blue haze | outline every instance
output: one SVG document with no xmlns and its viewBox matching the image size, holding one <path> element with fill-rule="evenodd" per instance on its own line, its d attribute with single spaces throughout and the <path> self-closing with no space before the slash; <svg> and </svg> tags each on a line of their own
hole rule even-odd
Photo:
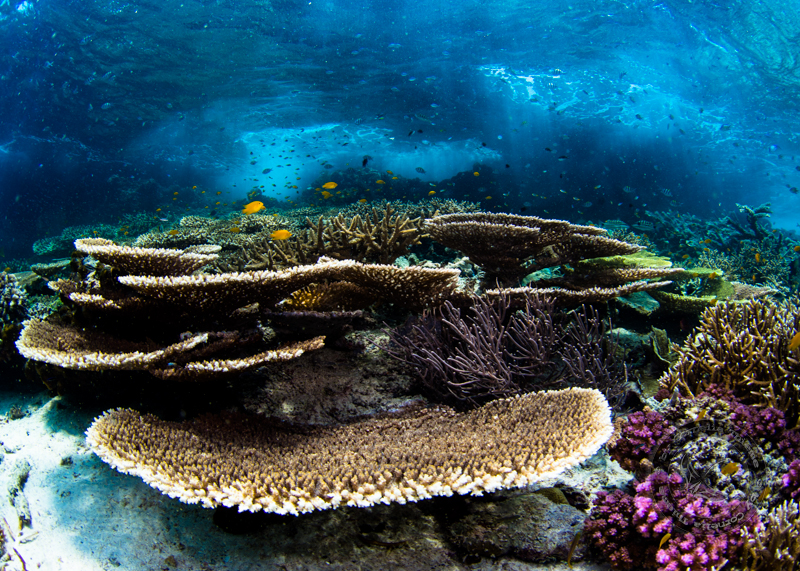
<svg viewBox="0 0 800 571">
<path fill-rule="evenodd" d="M 31 242 L 74 224 L 117 221 L 128 203 L 155 209 L 156 198 L 126 197 L 121 180 L 230 191 L 236 199 L 257 183 L 282 200 L 291 198 L 325 172 L 324 165 L 360 167 L 363 155 L 370 155 L 375 168 L 434 182 L 485 164 L 497 174 L 492 208 L 583 221 L 623 218 L 630 223 L 648 211 L 671 209 L 713 219 L 735 209 L 735 203 L 773 202 L 775 225 L 793 229 L 800 220 L 800 197 L 789 190 L 800 185 L 798 86 L 800 79 L 800 10 L 791 2 L 654 2 L 578 1 L 574 2 L 278 0 L 195 1 L 0 0 L 0 241 L 6 256 L 29 256 Z"/>
</svg>

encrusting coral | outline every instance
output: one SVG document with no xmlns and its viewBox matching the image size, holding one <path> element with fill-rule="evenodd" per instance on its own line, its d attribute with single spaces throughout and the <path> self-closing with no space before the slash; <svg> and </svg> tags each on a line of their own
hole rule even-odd
<svg viewBox="0 0 800 571">
<path fill-rule="evenodd" d="M 201 503 L 204 507 L 237 506 L 241 510 L 294 514 L 346 506 L 368 506 L 380 503 L 404 503 L 442 495 L 463 494 L 481 495 L 501 488 L 522 487 L 576 465 L 595 453 L 610 436 L 612 428 L 609 405 L 597 390 L 573 388 L 498 400 L 463 414 L 446 408 L 416 409 L 335 427 L 299 427 L 241 414 L 208 415 L 186 423 L 168 422 L 127 409 L 116 409 L 101 415 L 87 431 L 88 444 L 103 460 L 121 472 L 136 475 L 164 493 L 188 503 Z"/>
<path fill-rule="evenodd" d="M 716 387 L 728 389 L 744 403 L 764 407 L 774 407 L 785 414 L 788 427 L 795 426 L 800 415 L 800 349 L 789 350 L 790 341 L 800 329 L 800 306 L 795 302 L 774 303 L 766 300 L 759 299 L 741 303 L 720 303 L 706 309 L 701 316 L 701 323 L 681 347 L 679 360 L 660 380 L 661 385 L 670 392 L 677 388 L 683 395 L 693 397 Z"/>
</svg>

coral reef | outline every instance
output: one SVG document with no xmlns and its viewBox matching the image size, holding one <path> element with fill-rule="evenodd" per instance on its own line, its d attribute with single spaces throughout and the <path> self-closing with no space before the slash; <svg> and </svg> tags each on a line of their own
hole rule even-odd
<svg viewBox="0 0 800 571">
<path fill-rule="evenodd" d="M 480 212 L 438 216 L 426 221 L 426 229 L 432 238 L 448 247 L 461 251 L 486 272 L 489 283 L 499 280 L 502 285 L 512 285 L 526 275 L 546 268 L 573 263 L 582 259 L 638 252 L 642 247 L 604 237 L 606 231 L 599 227 L 574 225 L 562 220 L 548 220 L 535 217 Z"/>
<path fill-rule="evenodd" d="M 682 394 L 692 397 L 717 386 L 728 389 L 746 404 L 775 408 L 783 412 L 790 427 L 794 427 L 800 414 L 798 391 L 800 371 L 797 350 L 789 351 L 789 342 L 800 328 L 800 309 L 795 302 L 773 303 L 763 300 L 753 300 L 743 303 L 720 303 L 706 309 L 701 316 L 701 323 L 680 349 L 680 360 L 659 381 L 669 392 L 679 388 Z"/>
<path fill-rule="evenodd" d="M 22 327 L 22 323 L 28 316 L 27 295 L 24 289 L 20 287 L 14 275 L 4 272 L 0 272 L 0 361 L 7 361 L 15 355 L 15 344 Z"/>
<path fill-rule="evenodd" d="M 737 564 L 737 568 L 746 571 L 793 571 L 800 563 L 800 510 L 797 503 L 793 501 L 787 501 L 769 511 L 765 522 L 754 530 L 747 528 L 742 529 L 743 551 Z"/>
<path fill-rule="evenodd" d="M 573 388 L 494 401 L 481 408 L 460 415 L 448 409 L 418 409 L 335 427 L 298 427 L 240 414 L 207 415 L 185 424 L 162 421 L 124 408 L 105 412 L 87 431 L 87 442 L 101 458 L 119 471 L 142 477 L 146 483 L 187 503 L 201 503 L 204 507 L 237 506 L 242 510 L 293 514 L 349 506 L 368 506 L 380 503 L 417 501 L 439 495 L 466 494 L 478 495 L 502 488 L 521 487 L 576 465 L 596 452 L 611 435 L 610 411 L 604 397 L 595 390 Z"/>
<path fill-rule="evenodd" d="M 373 208 L 371 212 L 363 217 L 359 214 L 349 217 L 343 213 L 326 220 L 320 215 L 316 223 L 307 218 L 306 223 L 309 229 L 301 231 L 284 241 L 263 240 L 254 247 L 242 252 L 239 256 L 245 264 L 244 268 L 250 270 L 267 269 L 272 270 L 313 263 L 323 256 L 341 260 L 347 259 L 371 263 L 392 264 L 399 256 L 407 254 L 409 247 L 419 243 L 421 238 L 426 237 L 421 217 L 410 219 L 405 213 L 399 215 L 388 203 L 383 211 Z"/>
<path fill-rule="evenodd" d="M 711 500 L 703 493 L 705 489 L 687 486 L 679 475 L 657 471 L 636 485 L 633 498 L 619 490 L 609 493 L 601 492 L 586 527 L 587 536 L 594 547 L 600 550 L 615 568 L 625 569 L 658 567 L 658 571 L 675 571 L 687 569 L 699 571 L 722 567 L 727 561 L 737 557 L 743 543 L 741 536 L 743 529 L 755 527 L 758 521 L 757 513 L 750 503 L 740 501 Z"/>
<path fill-rule="evenodd" d="M 615 401 L 627 379 L 624 365 L 615 361 L 613 347 L 603 339 L 603 326 L 595 311 L 584 306 L 580 312 L 574 312 L 565 324 L 554 319 L 552 302 L 536 298 L 528 298 L 522 310 L 512 313 L 508 298 L 501 295 L 497 300 L 474 298 L 468 314 L 447 301 L 438 312 L 427 313 L 391 335 L 395 349 L 389 349 L 390 354 L 412 366 L 428 389 L 435 393 L 471 403 L 481 402 L 486 399 L 518 393 L 526 389 L 569 385 L 596 388 L 604 392 L 610 400 Z"/>
<path fill-rule="evenodd" d="M 614 459 L 625 469 L 632 472 L 637 472 L 641 461 L 648 458 L 660 448 L 668 445 L 672 435 L 676 429 L 665 417 L 656 411 L 648 410 L 631 413 L 627 418 L 620 420 L 615 429 L 615 433 L 608 445 L 609 454 Z"/>
</svg>

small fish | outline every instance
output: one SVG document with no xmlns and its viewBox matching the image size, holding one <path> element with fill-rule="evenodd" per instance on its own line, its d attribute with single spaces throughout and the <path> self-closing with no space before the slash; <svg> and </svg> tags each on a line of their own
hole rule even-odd
<svg viewBox="0 0 800 571">
<path fill-rule="evenodd" d="M 687 254 L 685 254 L 681 256 L 682 260 L 683 258 L 684 260 L 689 258 L 690 256 Z"/>
<path fill-rule="evenodd" d="M 792 187 L 789 189 L 791 193 L 796 194 L 798 194 L 799 191 L 797 187 Z"/>
<path fill-rule="evenodd" d="M 567 564 L 570 569 L 572 568 L 572 563 L 571 563 L 574 552 L 578 545 L 583 531 L 579 530 L 574 537 L 571 543 L 567 559 Z"/>
<path fill-rule="evenodd" d="M 377 184 L 383 185 L 387 183 L 381 179 L 380 179 L 376 181 L 376 185 Z"/>
<path fill-rule="evenodd" d="M 386 172 L 387 174 L 391 175 L 395 174 L 390 170 L 387 170 Z"/>
<path fill-rule="evenodd" d="M 771 494 L 771 490 L 772 491 L 770 486 L 766 486 L 761 492 L 757 498 L 757 502 L 759 502 L 763 501 L 768 498 Z"/>
<path fill-rule="evenodd" d="M 367 199 L 363 198 L 361 199 L 359 199 L 358 202 L 363 204 L 367 202 Z"/>
<path fill-rule="evenodd" d="M 485 199 L 487 200 L 491 200 L 492 198 L 492 196 L 486 196 Z"/>
<path fill-rule="evenodd" d="M 436 191 L 432 190 L 430 191 L 429 191 L 428 195 L 431 196 L 435 195 L 436 193 Z"/>
<path fill-rule="evenodd" d="M 477 175 L 478 177 L 480 173 L 478 171 L 474 171 L 476 172 L 473 172 L 473 175 L 477 177 Z"/>
<path fill-rule="evenodd" d="M 229 228 L 229 231 L 232 233 L 240 233 L 241 231 L 242 230 L 238 227 L 234 227 L 236 226 Z"/>
<path fill-rule="evenodd" d="M 670 189 L 666 188 L 665 188 L 661 190 L 661 193 L 665 196 L 669 197 L 673 196 L 673 195 Z"/>
<path fill-rule="evenodd" d="M 398 180 L 399 177 L 395 176 L 394 177 L 393 175 L 392 180 Z"/>
<path fill-rule="evenodd" d="M 666 533 L 661 539 L 659 545 L 659 549 L 661 549 L 664 544 L 671 538 L 671 534 L 670 533 Z"/>
<path fill-rule="evenodd" d="M 740 469 L 740 465 L 734 462 L 730 462 L 724 466 L 721 470 L 721 474 L 724 476 L 730 476 L 736 474 Z"/>
<path fill-rule="evenodd" d="M 800 252 L 800 245 L 797 245 L 793 247 L 793 251 L 796 252 Z"/>
<path fill-rule="evenodd" d="M 328 169 L 333 169 L 334 167 L 333 165 L 329 163 L 325 163 L 323 166 L 323 168 Z"/>
<path fill-rule="evenodd" d="M 762 259 L 762 257 L 760 253 L 758 252 L 756 252 L 754 256 L 756 263 L 760 263 Z"/>
<path fill-rule="evenodd" d="M 327 191 L 322 191 L 322 193 L 321 193 L 324 199 L 327 199 L 334 195 L 333 194 L 329 192 L 326 190 Z"/>
<path fill-rule="evenodd" d="M 800 331 L 798 331 L 792 338 L 789 344 L 789 351 L 793 351 L 799 347 L 800 347 Z"/>
<path fill-rule="evenodd" d="M 270 234 L 270 238 L 273 240 L 285 240 L 291 237 L 292 235 L 290 231 L 284 229 L 280 229 L 275 231 Z"/>
<path fill-rule="evenodd" d="M 262 174 L 268 174 L 273 169 L 268 168 L 266 168 L 262 170 Z"/>
<path fill-rule="evenodd" d="M 327 182 L 321 186 L 323 187 L 321 188 L 328 189 L 333 189 L 337 188 L 338 184 L 334 182 Z"/>
<path fill-rule="evenodd" d="M 247 204 L 241 211 L 245 214 L 252 214 L 257 212 L 265 208 L 264 204 L 259 201 L 254 201 Z"/>
<path fill-rule="evenodd" d="M 719 277 L 717 273 L 716 272 L 712 272 L 712 273 L 708 275 L 707 279 L 712 280 L 716 279 Z"/>
<path fill-rule="evenodd" d="M 365 157 L 362 161 L 362 167 L 366 167 L 369 159 Z"/>
<path fill-rule="evenodd" d="M 174 236 L 178 234 L 180 232 L 176 229 L 173 229 L 168 232 L 169 235 Z"/>
<path fill-rule="evenodd" d="M 417 167 L 415 168 L 416 172 L 423 174 L 426 172 L 423 167 Z"/>
<path fill-rule="evenodd" d="M 701 421 L 706 415 L 707 411 L 707 409 L 704 409 L 700 411 L 695 420 L 697 422 Z"/>
<path fill-rule="evenodd" d="M 631 193 L 635 190 L 630 186 L 624 186 L 622 190 L 626 193 Z"/>
</svg>

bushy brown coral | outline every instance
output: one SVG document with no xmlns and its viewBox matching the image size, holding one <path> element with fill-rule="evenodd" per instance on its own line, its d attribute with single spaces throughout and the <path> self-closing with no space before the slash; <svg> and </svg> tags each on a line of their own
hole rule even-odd
<svg viewBox="0 0 800 571">
<path fill-rule="evenodd" d="M 273 270 L 314 263 L 322 256 L 340 260 L 352 260 L 371 263 L 392 264 L 399 256 L 407 254 L 409 247 L 418 243 L 425 235 L 421 218 L 409 218 L 405 213 L 399 214 L 388 203 L 383 211 L 373 207 L 369 214 L 348 216 L 342 213 L 328 219 L 320 215 L 316 222 L 306 218 L 307 229 L 299 232 L 284 241 L 264 240 L 256 247 L 242 252 L 239 256 L 248 260 L 245 266 L 247 270 L 266 269 Z"/>
<path fill-rule="evenodd" d="M 87 443 L 106 462 L 123 473 L 139 476 L 148 484 L 187 503 L 201 503 L 204 507 L 235 506 L 242 510 L 295 514 L 344 506 L 368 506 L 380 503 L 404 503 L 442 495 L 463 494 L 481 495 L 501 488 L 522 487 L 575 466 L 596 452 L 610 436 L 612 429 L 609 405 L 597 390 L 572 388 L 498 400 L 470 412 L 458 414 L 447 408 L 417 409 L 339 426 L 298 427 L 240 414 L 209 415 L 188 423 L 167 422 L 127 409 L 112 410 L 99 417 L 87 431 Z"/>
<path fill-rule="evenodd" d="M 795 301 L 780 303 L 759 299 L 746 302 L 719 303 L 704 310 L 700 324 L 680 349 L 680 359 L 660 380 L 661 385 L 668 390 L 679 389 L 684 395 L 693 397 L 714 388 L 723 388 L 731 391 L 744 403 L 764 407 L 773 407 L 784 411 L 789 427 L 797 423 L 800 410 L 800 348 L 789 349 L 791 340 L 800 329 L 800 307 Z"/>
</svg>

